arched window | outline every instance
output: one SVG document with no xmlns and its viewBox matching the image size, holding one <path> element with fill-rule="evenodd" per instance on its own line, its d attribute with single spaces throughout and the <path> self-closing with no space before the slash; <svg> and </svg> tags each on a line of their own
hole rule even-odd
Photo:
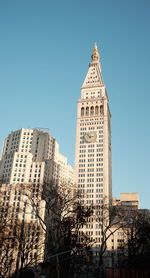
<svg viewBox="0 0 150 278">
<path fill-rule="evenodd" d="M 98 115 L 99 113 L 99 107 L 97 105 L 95 108 L 95 115 Z"/>
<path fill-rule="evenodd" d="M 102 104 L 100 107 L 100 114 L 103 115 L 104 113 L 104 108 Z"/>
<path fill-rule="evenodd" d="M 84 107 L 82 107 L 81 110 L 81 116 L 84 116 Z"/>
<path fill-rule="evenodd" d="M 94 108 L 93 105 L 90 109 L 90 115 L 94 115 Z"/>
<path fill-rule="evenodd" d="M 86 107 L 86 116 L 89 116 L 89 107 Z"/>
</svg>

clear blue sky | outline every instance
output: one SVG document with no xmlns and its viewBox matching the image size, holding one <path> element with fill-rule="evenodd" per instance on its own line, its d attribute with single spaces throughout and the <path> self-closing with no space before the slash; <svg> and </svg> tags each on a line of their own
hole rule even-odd
<svg viewBox="0 0 150 278">
<path fill-rule="evenodd" d="M 69 163 L 74 164 L 76 117 L 76 102 L 80 95 L 80 88 L 87 71 L 94 42 L 97 42 L 100 51 L 103 74 L 103 78 L 107 88 L 112 116 L 113 175 L 113 194 L 118 198 L 120 192 L 139 192 L 141 208 L 150 208 L 150 85 L 150 0 L 144 0 L 62 0 L 0 0 L 0 7 L 0 124 L 0 147 L 4 138 L 9 132 L 23 127 L 27 128 L 40 127 L 50 128 L 51 133 L 60 144 L 60 151 L 68 157 Z"/>
</svg>

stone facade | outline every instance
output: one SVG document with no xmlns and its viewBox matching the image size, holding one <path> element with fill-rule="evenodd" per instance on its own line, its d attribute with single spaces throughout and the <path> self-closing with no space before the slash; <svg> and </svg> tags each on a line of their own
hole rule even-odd
<svg viewBox="0 0 150 278">
<path fill-rule="evenodd" d="M 1 157 L 0 164 L 0 178 L 3 183 L 11 184 L 22 183 L 28 183 L 33 182 L 42 184 L 44 181 L 49 182 L 55 179 L 61 183 L 66 183 L 70 181 L 73 182 L 74 178 L 74 170 L 67 162 L 67 158 L 59 153 L 59 145 L 53 137 L 49 133 L 47 129 L 25 129 L 21 129 L 16 131 L 11 132 L 8 136 L 4 141 Z"/>
<path fill-rule="evenodd" d="M 94 216 L 88 219 L 89 221 L 85 227 L 83 227 L 82 231 L 89 236 L 90 236 L 94 243 L 92 245 L 96 247 L 99 247 L 101 243 L 102 230 L 101 207 L 105 201 L 108 205 L 112 197 L 112 193 L 111 146 L 111 116 L 109 108 L 107 92 L 101 74 L 101 66 L 97 46 L 95 45 L 91 56 L 92 60 L 89 66 L 89 68 L 81 89 L 81 97 L 78 101 L 76 136 L 76 144 L 75 165 L 76 177 L 81 204 L 85 206 L 94 206 L 95 210 Z"/>
<path fill-rule="evenodd" d="M 3 226 L 3 221 L 7 223 L 6 226 L 4 222 L 4 232 L 3 236 L 11 238 L 13 240 L 9 240 L 9 259 L 11 259 L 11 272 L 21 267 L 22 258 L 22 254 L 24 254 L 24 259 L 23 267 L 26 264 L 34 265 L 42 261 L 45 255 L 46 226 L 49 226 L 50 219 L 46 218 L 46 205 L 47 197 L 51 199 L 51 197 L 43 195 L 43 184 L 50 188 L 57 185 L 58 187 L 64 185 L 71 189 L 74 184 L 74 169 L 68 163 L 66 157 L 59 153 L 59 146 L 55 139 L 49 134 L 48 130 L 42 129 L 23 129 L 11 132 L 4 141 L 1 157 L 0 166 L 0 176 L 1 180 L 0 189 L 1 200 L 0 205 L 0 219 Z M 0 250 L 6 249 L 3 245 Z M 0 254 L 4 256 L 4 251 Z M 45 192 L 52 192 L 50 190 Z"/>
</svg>

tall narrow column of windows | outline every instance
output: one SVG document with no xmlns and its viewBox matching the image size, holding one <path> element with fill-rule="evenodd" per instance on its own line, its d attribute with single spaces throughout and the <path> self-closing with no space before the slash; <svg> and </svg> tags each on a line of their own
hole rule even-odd
<svg viewBox="0 0 150 278">
<path fill-rule="evenodd" d="M 94 242 L 94 246 L 98 247 L 100 245 L 102 232 L 101 228 L 102 226 L 101 208 L 104 201 L 106 199 L 108 204 L 111 197 L 111 157 L 111 140 L 110 119 L 111 117 L 108 102 L 108 98 L 106 88 L 103 82 L 101 72 L 101 68 L 97 46 L 95 45 L 91 56 L 92 60 L 89 66 L 89 69 L 81 89 L 81 97 L 78 101 L 77 123 L 76 134 L 76 151 L 75 160 L 76 178 L 78 185 L 80 199 L 79 200 L 83 206 L 94 206 L 94 215 L 88 219 L 88 223 L 86 227 L 83 227 L 81 232 L 90 235 Z"/>
</svg>

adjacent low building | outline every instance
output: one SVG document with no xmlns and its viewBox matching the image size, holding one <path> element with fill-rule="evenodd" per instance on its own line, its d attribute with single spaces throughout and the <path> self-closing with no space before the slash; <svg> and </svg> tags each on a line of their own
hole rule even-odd
<svg viewBox="0 0 150 278">
<path fill-rule="evenodd" d="M 139 200 L 138 193 L 121 193 L 120 195 L 120 199 L 116 199 L 114 196 L 112 204 L 114 208 L 114 216 L 112 213 L 112 217 L 110 222 L 110 226 L 107 232 L 107 238 L 108 236 L 107 245 L 107 250 L 108 250 L 107 254 L 109 258 L 109 262 L 110 266 L 115 265 L 117 266 L 118 258 L 122 255 L 127 255 L 127 243 L 129 238 L 130 232 L 130 227 L 132 227 L 132 218 L 136 216 L 139 209 Z"/>
<path fill-rule="evenodd" d="M 128 210 L 132 209 L 131 210 L 135 209 L 139 209 L 139 200 L 138 193 L 136 192 L 132 193 L 120 193 L 120 198 L 119 200 L 114 197 L 113 198 L 113 205 L 121 206 L 123 208 L 130 209 Z"/>
</svg>

